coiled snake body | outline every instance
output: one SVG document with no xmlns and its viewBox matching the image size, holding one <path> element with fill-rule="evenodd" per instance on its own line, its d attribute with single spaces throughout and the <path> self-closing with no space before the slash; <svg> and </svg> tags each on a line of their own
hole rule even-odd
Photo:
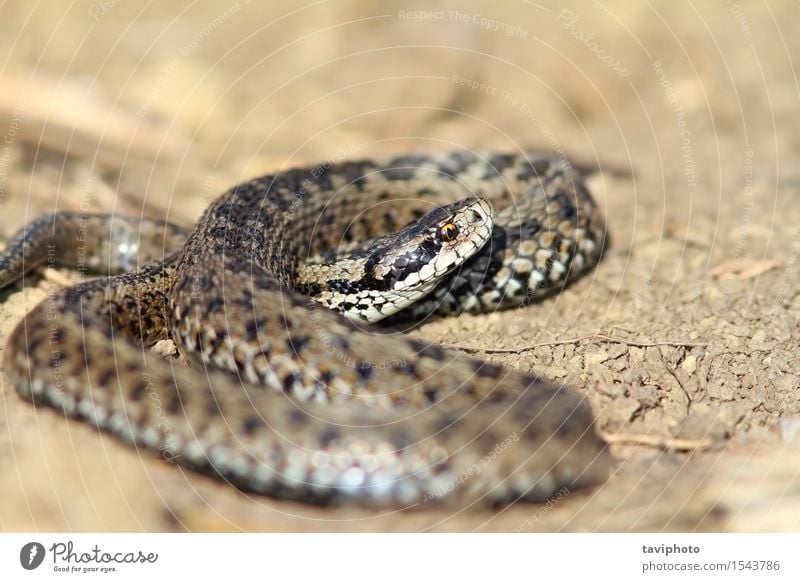
<svg viewBox="0 0 800 582">
<path fill-rule="evenodd" d="M 13 238 L 0 256 L 0 288 L 45 262 L 118 275 L 85 281 L 57 292 L 33 309 L 10 335 L 4 358 L 5 371 L 23 397 L 64 411 L 175 462 L 225 479 L 241 489 L 314 502 L 355 501 L 377 506 L 405 506 L 446 501 L 462 504 L 544 500 L 558 490 L 597 482 L 605 476 L 607 460 L 587 403 L 576 393 L 519 372 L 491 365 L 367 323 L 381 319 L 479 312 L 518 305 L 557 289 L 598 262 L 605 239 L 604 225 L 579 173 L 563 160 L 538 154 L 512 155 L 451 152 L 334 163 L 289 170 L 238 185 L 212 203 L 190 234 L 169 223 L 114 216 L 59 213 L 35 220 Z M 144 349 L 165 338 L 172 338 L 191 366 L 176 365 Z"/>
</svg>

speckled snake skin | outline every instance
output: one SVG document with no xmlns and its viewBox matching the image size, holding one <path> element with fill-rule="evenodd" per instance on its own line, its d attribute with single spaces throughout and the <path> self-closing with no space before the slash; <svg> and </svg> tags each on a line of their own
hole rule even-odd
<svg viewBox="0 0 800 582">
<path fill-rule="evenodd" d="M 556 290 L 597 263 L 606 239 L 603 221 L 578 172 L 562 159 L 540 155 L 457 152 L 321 164 L 261 177 L 232 188 L 209 206 L 191 233 L 166 222 L 64 212 L 39 218 L 11 239 L 0 257 L 0 288 L 44 263 L 108 274 L 56 292 L 31 311 L 10 335 L 4 358 L 5 373 L 23 397 L 91 423 L 170 461 L 223 479 L 246 491 L 318 503 L 347 502 L 379 507 L 403 507 L 439 503 L 495 505 L 521 500 L 542 501 L 564 487 L 571 489 L 602 481 L 609 463 L 587 402 L 574 391 L 519 372 L 492 365 L 394 331 L 405 319 L 481 312 L 521 305 Z M 161 357 L 146 348 L 171 337 L 190 366 Z M 411 303 L 397 314 L 382 293 L 397 292 Z M 431 290 L 405 292 L 433 275 L 441 278 Z M 481 238 L 458 242 L 473 226 Z M 400 239 L 411 245 L 399 251 L 390 246 Z M 369 323 L 385 317 L 394 327 Z"/>
</svg>

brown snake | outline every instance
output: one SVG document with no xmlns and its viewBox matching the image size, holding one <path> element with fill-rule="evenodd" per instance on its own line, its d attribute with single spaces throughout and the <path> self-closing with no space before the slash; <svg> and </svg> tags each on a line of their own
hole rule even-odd
<svg viewBox="0 0 800 582">
<path fill-rule="evenodd" d="M 4 358 L 5 371 L 22 397 L 62 410 L 179 464 L 226 479 L 240 489 L 312 502 L 359 502 L 375 506 L 408 506 L 447 501 L 459 504 L 545 500 L 562 487 L 573 488 L 602 481 L 609 463 L 586 400 L 571 390 L 367 323 L 387 316 L 396 326 L 403 318 L 402 306 L 411 318 L 493 310 L 518 305 L 555 291 L 597 263 L 605 243 L 605 226 L 579 172 L 562 159 L 536 154 L 483 154 L 462 151 L 324 164 L 261 177 L 234 187 L 210 205 L 190 234 L 169 223 L 115 216 L 60 212 L 32 222 L 12 239 L 0 257 L 0 288 L 39 265 L 65 265 L 112 275 L 59 290 L 33 309 L 10 335 Z M 145 348 L 171 337 L 191 366 L 160 358 Z"/>
</svg>

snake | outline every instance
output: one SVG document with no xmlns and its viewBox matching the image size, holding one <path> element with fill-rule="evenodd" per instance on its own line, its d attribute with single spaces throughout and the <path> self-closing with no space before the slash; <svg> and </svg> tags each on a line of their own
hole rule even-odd
<svg viewBox="0 0 800 582">
<path fill-rule="evenodd" d="M 600 262 L 608 238 L 604 220 L 585 182 L 585 174 L 562 156 L 540 153 L 454 150 L 358 159 L 338 159 L 285 169 L 238 184 L 211 202 L 191 230 L 165 220 L 110 214 L 58 211 L 35 219 L 10 238 L 0 256 L 0 288 L 10 285 L 38 267 L 58 266 L 93 275 L 55 291 L 25 315 L 8 337 L 3 370 L 22 398 L 87 423 L 165 461 L 219 479 L 246 493 L 316 504 L 352 504 L 384 509 L 442 505 L 495 507 L 521 501 L 541 503 L 558 492 L 600 484 L 607 478 L 610 460 L 587 398 L 575 389 L 421 339 L 414 329 L 429 319 L 515 308 L 556 293 Z M 149 349 L 165 338 L 173 341 L 184 362 Z"/>
</svg>

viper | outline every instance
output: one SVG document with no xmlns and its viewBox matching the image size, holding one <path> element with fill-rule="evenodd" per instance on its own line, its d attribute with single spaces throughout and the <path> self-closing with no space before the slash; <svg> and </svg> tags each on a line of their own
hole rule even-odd
<svg viewBox="0 0 800 582">
<path fill-rule="evenodd" d="M 173 462 L 215 476 L 247 491 L 317 503 L 346 502 L 394 508 L 446 502 L 460 505 L 542 501 L 564 487 L 571 489 L 603 481 L 610 464 L 587 401 L 576 391 L 515 370 L 493 365 L 395 331 L 403 321 L 507 309 L 553 294 L 598 263 L 606 242 L 605 225 L 579 171 L 564 158 L 537 154 L 459 151 L 324 163 L 277 172 L 236 185 L 209 205 L 191 232 L 168 222 L 122 216 L 60 212 L 36 219 L 11 238 L 0 256 L 0 287 L 7 286 L 40 265 L 60 265 L 105 275 L 56 291 L 25 316 L 10 335 L 4 356 L 5 371 L 22 397 L 87 422 Z M 147 348 L 164 339 L 172 339 L 188 365 L 165 359 Z"/>
</svg>

